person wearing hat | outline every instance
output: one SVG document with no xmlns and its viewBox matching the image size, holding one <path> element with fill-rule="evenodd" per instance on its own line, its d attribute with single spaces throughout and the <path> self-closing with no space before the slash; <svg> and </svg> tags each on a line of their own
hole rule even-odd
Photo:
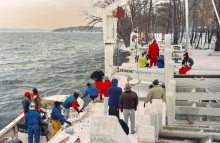
<svg viewBox="0 0 220 143">
<path fill-rule="evenodd" d="M 54 135 L 60 130 L 61 126 L 60 120 L 63 122 L 65 122 L 69 125 L 71 126 L 72 125 L 71 122 L 67 121 L 62 115 L 61 113 L 61 109 L 60 107 L 62 103 L 62 102 L 55 101 L 54 104 L 53 108 L 52 106 L 51 118 L 54 129 L 54 131 L 53 135 Z"/>
<path fill-rule="evenodd" d="M 150 59 L 150 67 L 154 66 L 153 65 L 153 63 L 155 67 L 157 64 L 157 59 L 159 55 L 159 47 L 157 43 L 156 42 L 156 38 L 155 40 L 154 38 L 153 43 L 150 44 L 148 50 L 148 56 Z"/>
<path fill-rule="evenodd" d="M 158 57 L 157 62 L 158 69 L 159 68 L 164 68 L 164 55 L 162 54 Z"/>
<path fill-rule="evenodd" d="M 145 56 L 145 53 L 144 52 L 139 56 L 138 61 L 138 66 L 139 68 L 143 68 L 146 67 L 147 63 L 147 60 Z"/>
<path fill-rule="evenodd" d="M 24 113 L 24 117 L 29 110 L 29 107 L 31 99 L 30 100 L 31 96 L 31 93 L 29 92 L 25 92 L 24 95 L 25 98 L 22 100 L 22 102 Z"/>
<path fill-rule="evenodd" d="M 114 78 L 113 78 L 111 82 L 112 82 L 112 87 L 109 87 L 107 90 L 108 95 L 109 93 L 109 99 L 108 104 L 109 108 L 108 112 L 109 110 L 109 115 L 116 115 L 119 119 L 119 113 L 120 97 L 122 92 L 122 88 L 118 87 L 118 80 Z"/>
<path fill-rule="evenodd" d="M 103 82 L 102 81 L 105 75 L 100 69 L 101 68 L 97 67 L 96 71 L 93 72 L 90 76 L 91 79 L 95 81 L 95 86 L 96 88 L 100 90 L 99 87 L 100 89 L 100 86 Z"/>
<path fill-rule="evenodd" d="M 135 124 L 135 112 L 137 109 L 138 101 L 138 97 L 136 92 L 132 91 L 131 90 L 132 87 L 128 84 L 126 84 L 124 90 L 124 91 L 121 96 L 120 101 L 120 111 L 124 113 L 124 119 L 126 124 L 128 124 L 128 120 L 130 117 L 131 129 L 131 134 L 133 134 L 137 131 L 134 130 Z"/>
<path fill-rule="evenodd" d="M 33 103 L 31 103 L 29 107 L 30 111 L 28 112 L 27 113 L 25 117 L 25 121 L 27 126 L 28 132 L 28 143 L 33 143 L 33 135 L 35 140 L 34 143 L 40 143 L 40 128 L 42 124 L 42 119 L 40 115 L 41 114 L 36 111 L 35 110 L 35 104 Z"/>
<path fill-rule="evenodd" d="M 93 101 L 93 103 L 96 103 L 96 98 L 97 98 L 100 91 L 99 92 L 99 88 L 98 90 L 97 88 L 92 86 L 91 83 L 87 83 L 87 87 L 88 87 L 85 92 L 84 91 L 83 97 L 80 98 L 82 98 L 86 97 L 89 93 L 90 97 Z"/>
<path fill-rule="evenodd" d="M 108 76 L 105 76 L 104 80 L 106 80 L 101 84 L 100 89 L 100 100 L 102 100 L 102 95 L 104 95 L 104 115 L 107 115 L 108 107 L 109 94 L 107 93 L 107 89 L 112 86 L 112 83 L 110 81 Z"/>
<path fill-rule="evenodd" d="M 159 85 L 158 86 L 159 82 L 156 78 L 156 80 L 154 80 L 152 84 L 153 86 L 149 91 L 145 100 L 144 106 L 145 108 L 145 104 L 149 102 L 152 103 L 152 99 L 162 99 L 164 101 L 166 100 L 165 93 L 164 89 L 160 86 Z"/>
<path fill-rule="evenodd" d="M 76 92 L 74 92 L 73 95 L 69 95 L 63 102 L 62 106 L 65 108 L 64 111 L 64 116 L 67 120 L 69 117 L 69 108 L 72 107 L 79 113 L 83 111 L 80 110 L 80 112 L 78 108 L 79 105 L 77 101 L 79 94 Z"/>
<path fill-rule="evenodd" d="M 184 59 L 182 61 L 182 66 L 179 70 L 179 74 L 187 74 L 185 73 L 189 71 L 190 69 L 191 71 L 191 68 L 194 63 L 193 59 L 188 56 L 188 52 L 185 52 L 184 57 Z"/>
</svg>

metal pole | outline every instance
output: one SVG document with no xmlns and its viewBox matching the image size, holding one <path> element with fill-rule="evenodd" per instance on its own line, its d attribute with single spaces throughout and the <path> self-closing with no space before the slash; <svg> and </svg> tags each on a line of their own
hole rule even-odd
<svg viewBox="0 0 220 143">
<path fill-rule="evenodd" d="M 186 51 L 188 48 L 188 42 L 189 32 L 189 28 L 188 15 L 188 0 L 185 0 L 185 10 L 186 12 L 185 13 L 186 17 L 185 15 L 186 21 L 186 34 L 185 39 L 186 37 L 186 43 L 185 47 Z"/>
<path fill-rule="evenodd" d="M 216 15 L 219 25 L 220 27 L 220 19 L 216 8 L 214 0 L 212 0 L 212 2 Z"/>
</svg>

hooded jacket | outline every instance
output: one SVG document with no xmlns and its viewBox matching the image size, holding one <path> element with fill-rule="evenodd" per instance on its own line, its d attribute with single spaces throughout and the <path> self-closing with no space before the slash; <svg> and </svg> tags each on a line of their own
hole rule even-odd
<svg viewBox="0 0 220 143">
<path fill-rule="evenodd" d="M 158 68 L 164 68 L 164 56 L 162 55 L 160 55 L 157 60 L 157 64 Z"/>
<path fill-rule="evenodd" d="M 141 55 L 140 55 L 138 59 L 138 64 L 139 68 L 144 68 L 146 66 L 147 62 L 146 57 Z"/>
<path fill-rule="evenodd" d="M 148 56 L 149 54 L 150 58 L 154 58 L 158 57 L 159 53 L 159 47 L 157 43 L 153 43 L 151 44 L 150 45 L 148 51 Z"/>
<path fill-rule="evenodd" d="M 29 110 L 29 106 L 31 101 L 30 100 L 30 96 L 29 96 L 25 94 L 24 96 L 26 97 L 22 100 L 22 102 L 23 108 L 25 112 L 28 112 Z"/>
<path fill-rule="evenodd" d="M 31 110 L 26 114 L 25 119 L 25 121 L 28 126 L 28 128 L 30 128 L 35 127 L 33 128 L 37 127 L 40 127 L 42 123 L 42 119 L 39 113 L 33 110 Z"/>
<path fill-rule="evenodd" d="M 84 93 L 82 98 L 86 97 L 89 93 L 90 96 L 95 96 L 99 94 L 100 91 L 96 88 L 90 85 Z"/>
<path fill-rule="evenodd" d="M 111 107 L 119 107 L 120 103 L 120 97 L 122 93 L 122 88 L 118 87 L 117 88 L 118 82 L 118 80 L 116 79 L 112 79 L 112 87 L 108 88 L 107 93 L 109 94 L 109 98 L 108 105 Z"/>
<path fill-rule="evenodd" d="M 107 93 L 107 89 L 112 86 L 112 82 L 111 84 L 110 80 L 107 80 L 101 84 L 100 89 L 100 96 L 104 95 L 104 97 L 109 97 L 109 94 Z"/>
<path fill-rule="evenodd" d="M 194 63 L 193 59 L 187 56 L 187 57 L 182 60 L 182 66 L 187 64 L 187 66 L 191 67 Z"/>
<path fill-rule="evenodd" d="M 53 106 L 51 114 L 51 120 L 61 120 L 62 122 L 66 122 L 67 120 L 62 116 L 60 107 Z"/>
</svg>

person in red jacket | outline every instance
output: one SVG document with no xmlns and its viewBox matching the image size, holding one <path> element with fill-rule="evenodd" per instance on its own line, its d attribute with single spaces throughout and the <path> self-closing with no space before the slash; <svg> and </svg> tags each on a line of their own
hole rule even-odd
<svg viewBox="0 0 220 143">
<path fill-rule="evenodd" d="M 40 109 L 41 99 L 39 93 L 38 95 L 38 90 L 35 88 L 33 88 L 33 91 L 32 96 L 33 102 L 35 105 L 34 109 L 35 107 L 35 111 L 42 112 L 40 113 L 45 113 L 45 112 L 41 107 Z"/>
<path fill-rule="evenodd" d="M 102 100 L 102 95 L 104 95 L 104 115 L 107 115 L 108 108 L 108 104 L 109 96 L 107 92 L 107 89 L 112 86 L 112 83 L 110 81 L 108 76 L 105 76 L 104 80 L 106 80 L 101 84 L 100 89 L 100 100 Z"/>
<path fill-rule="evenodd" d="M 152 44 L 149 45 L 148 54 L 148 55 L 150 59 L 150 67 L 154 66 L 153 65 L 153 63 L 155 67 L 157 64 L 157 59 L 159 55 L 159 47 L 157 43 L 156 44 L 156 39 L 154 39 Z"/>
</svg>

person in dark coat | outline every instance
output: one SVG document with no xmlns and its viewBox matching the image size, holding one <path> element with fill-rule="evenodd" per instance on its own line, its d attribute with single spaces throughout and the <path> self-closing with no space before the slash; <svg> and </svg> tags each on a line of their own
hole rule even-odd
<svg viewBox="0 0 220 143">
<path fill-rule="evenodd" d="M 153 63 L 155 67 L 157 64 L 157 59 L 159 55 L 159 47 L 157 43 L 156 44 L 156 39 L 154 39 L 152 44 L 149 45 L 148 54 L 148 55 L 150 59 L 150 67 L 154 66 L 153 65 Z"/>
<path fill-rule="evenodd" d="M 157 60 L 157 64 L 158 68 L 164 68 L 164 55 L 161 54 L 158 58 Z"/>
<path fill-rule="evenodd" d="M 54 131 L 53 135 L 54 135 L 60 130 L 61 126 L 60 120 L 63 122 L 65 122 L 69 125 L 71 126 L 72 125 L 71 122 L 68 121 L 62 116 L 61 111 L 60 104 L 61 106 L 62 102 L 55 101 L 54 104 L 54 106 L 52 108 L 51 117 L 52 123 L 54 127 Z"/>
<path fill-rule="evenodd" d="M 118 86 L 118 80 L 114 78 L 111 82 L 112 82 L 112 87 L 108 88 L 107 92 L 109 95 L 109 99 L 108 103 L 109 109 L 109 115 L 116 115 L 119 119 L 119 113 L 120 97 L 122 92 L 122 88 L 116 86 Z"/>
<path fill-rule="evenodd" d="M 35 105 L 36 104 L 32 103 L 30 105 L 30 111 L 28 112 L 27 113 L 25 117 L 25 121 L 28 129 L 28 143 L 33 143 L 33 135 L 35 140 L 34 143 L 40 143 L 40 128 L 42 124 L 42 119 L 40 115 L 37 111 L 33 110 L 35 109 Z"/>
<path fill-rule="evenodd" d="M 101 81 L 103 80 L 105 75 L 100 69 L 101 68 L 97 68 L 97 70 L 93 72 L 90 76 L 91 79 L 95 81 L 95 87 L 100 90 L 100 87 L 103 82 Z"/>
<path fill-rule="evenodd" d="M 22 102 L 24 112 L 24 116 L 26 116 L 26 114 L 29 110 L 29 106 L 31 101 L 30 96 L 31 98 L 31 93 L 30 92 L 26 92 L 25 91 L 24 96 L 25 97 Z"/>
</svg>

